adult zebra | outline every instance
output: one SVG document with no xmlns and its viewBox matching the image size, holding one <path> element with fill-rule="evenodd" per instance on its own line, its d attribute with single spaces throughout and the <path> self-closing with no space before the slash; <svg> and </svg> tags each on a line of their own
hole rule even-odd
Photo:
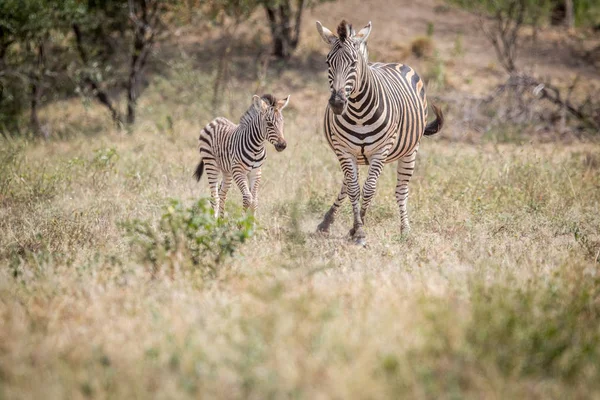
<svg viewBox="0 0 600 400">
<path fill-rule="evenodd" d="M 397 174 L 396 197 L 400 210 L 402 234 L 410 230 L 407 210 L 408 184 L 413 172 L 421 135 L 433 135 L 441 130 L 443 123 L 443 115 L 440 109 L 432 105 L 436 119 L 427 125 L 427 102 L 423 82 L 411 67 L 398 63 L 368 63 L 367 40 L 371 30 L 371 22 L 356 34 L 349 23 L 342 19 L 337 29 L 338 37 L 317 21 L 317 29 L 324 42 L 331 46 L 326 61 L 328 65 L 328 76 L 331 93 L 325 114 L 324 125 L 325 134 L 329 144 L 339 160 L 344 177 L 340 193 L 318 227 L 318 231 L 328 232 L 342 202 L 348 196 L 352 204 L 354 221 L 350 234 L 357 243 L 364 243 L 365 235 L 362 226 L 384 164 L 398 160 Z M 358 165 L 369 165 L 368 176 L 363 186 L 362 205 L 359 209 L 360 188 L 358 180 Z"/>
<path fill-rule="evenodd" d="M 270 94 L 266 94 L 261 97 L 254 95 L 252 104 L 242 117 L 237 125 L 225 118 L 221 117 L 216 118 L 203 128 L 199 137 L 199 150 L 201 159 L 194 174 L 197 181 L 201 179 L 205 166 L 211 194 L 211 203 L 216 217 L 222 216 L 228 191 L 233 180 L 237 185 L 242 193 L 244 210 L 250 208 L 254 215 L 258 204 L 258 189 L 261 177 L 261 168 L 266 158 L 265 142 L 270 141 L 279 153 L 286 148 L 287 144 L 283 134 L 284 123 L 282 111 L 288 104 L 290 96 L 279 101 Z M 219 187 L 219 177 L 221 173 L 223 177 Z"/>
</svg>

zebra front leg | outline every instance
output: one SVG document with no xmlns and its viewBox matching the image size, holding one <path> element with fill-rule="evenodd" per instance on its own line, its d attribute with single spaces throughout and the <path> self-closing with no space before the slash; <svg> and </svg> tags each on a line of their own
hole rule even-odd
<svg viewBox="0 0 600 400">
<path fill-rule="evenodd" d="M 407 204 L 409 193 L 408 185 L 413 173 L 415 165 L 416 156 L 418 148 L 410 154 L 399 159 L 397 171 L 397 184 L 395 192 L 396 199 L 400 210 L 401 226 L 401 234 L 407 234 L 410 232 L 410 227 L 407 209 Z"/>
<path fill-rule="evenodd" d="M 211 163 L 205 163 L 205 167 L 211 195 L 211 204 L 215 218 L 218 218 L 219 214 L 219 208 L 220 202 L 219 198 L 218 185 L 219 171 L 216 166 Z"/>
<path fill-rule="evenodd" d="M 354 156 L 347 154 L 340 158 L 341 167 L 344 174 L 345 184 L 348 196 L 352 204 L 353 214 L 354 218 L 353 227 L 349 233 L 353 240 L 358 244 L 364 244 L 365 235 L 362 227 L 363 225 L 360 213 L 360 188 L 358 180 L 359 178 L 358 167 L 356 159 Z"/>
<path fill-rule="evenodd" d="M 345 183 L 343 183 L 340 192 L 337 197 L 335 201 L 325 215 L 322 222 L 318 225 L 317 230 L 319 232 L 328 233 L 330 226 L 334 221 L 339 208 L 347 196 L 347 191 Z"/>
<path fill-rule="evenodd" d="M 250 206 L 251 208 L 252 202 L 252 195 L 249 188 L 247 177 L 247 172 L 243 171 L 235 171 L 233 174 L 233 179 L 239 188 L 242 194 L 243 204 L 243 208 L 246 212 Z"/>
<path fill-rule="evenodd" d="M 223 179 L 221 182 L 219 190 L 219 198 L 220 202 L 219 209 L 219 217 L 222 218 L 224 217 L 225 209 L 225 203 L 227 198 L 227 194 L 232 182 L 232 175 L 224 173 Z"/>
<path fill-rule="evenodd" d="M 368 176 L 363 186 L 362 197 L 362 205 L 360 214 L 363 225 L 365 222 L 365 217 L 376 190 L 378 180 L 383 168 L 386 159 L 388 155 L 388 148 L 385 151 L 373 156 L 369 160 L 369 165 Z"/>
</svg>

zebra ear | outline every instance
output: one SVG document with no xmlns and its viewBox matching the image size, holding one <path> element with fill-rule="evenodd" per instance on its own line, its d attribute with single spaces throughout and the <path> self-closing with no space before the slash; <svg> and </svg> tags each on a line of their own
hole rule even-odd
<svg viewBox="0 0 600 400">
<path fill-rule="evenodd" d="M 261 97 L 257 95 L 253 95 L 253 106 L 259 111 L 263 111 L 267 109 L 269 107 Z"/>
<path fill-rule="evenodd" d="M 290 97 L 290 95 L 289 95 L 285 98 L 277 101 L 276 105 L 276 109 L 278 110 L 282 110 L 288 105 Z"/>
<path fill-rule="evenodd" d="M 365 43 L 370 33 L 372 26 L 371 21 L 368 21 L 370 22 L 353 37 L 358 43 Z"/>
<path fill-rule="evenodd" d="M 322 39 L 325 43 L 329 45 L 333 45 L 337 39 L 337 38 L 330 30 L 323 26 L 322 25 L 319 21 L 316 21 L 316 26 L 319 33 Z"/>
<path fill-rule="evenodd" d="M 262 106 L 261 102 L 262 103 L 263 102 L 261 98 L 257 95 L 253 95 L 252 102 L 253 100 L 253 105 L 257 110 L 261 110 Z"/>
</svg>

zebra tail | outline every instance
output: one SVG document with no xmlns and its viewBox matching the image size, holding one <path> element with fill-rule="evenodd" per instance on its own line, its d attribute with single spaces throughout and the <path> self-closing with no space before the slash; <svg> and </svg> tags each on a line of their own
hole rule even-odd
<svg viewBox="0 0 600 400">
<path fill-rule="evenodd" d="M 444 117 L 441 109 L 436 106 L 432 104 L 431 106 L 436 116 L 435 120 L 426 125 L 425 129 L 424 134 L 428 136 L 433 135 L 437 133 L 442 129 L 444 122 Z"/>
<path fill-rule="evenodd" d="M 201 160 L 198 165 L 195 171 L 194 175 L 195 179 L 199 182 L 202 176 L 204 168 L 204 162 L 205 161 Z"/>
</svg>

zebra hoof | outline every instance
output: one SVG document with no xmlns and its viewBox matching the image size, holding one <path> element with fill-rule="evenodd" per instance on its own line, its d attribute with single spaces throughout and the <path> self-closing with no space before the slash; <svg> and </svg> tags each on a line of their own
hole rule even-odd
<svg viewBox="0 0 600 400">
<path fill-rule="evenodd" d="M 411 230 L 410 226 L 406 225 L 401 227 L 401 235 L 405 237 L 409 236 L 409 234 Z"/>
<path fill-rule="evenodd" d="M 326 224 L 322 223 L 318 225 L 317 230 L 318 233 L 327 234 L 329 234 L 329 224 Z"/>
<path fill-rule="evenodd" d="M 354 243 L 359 246 L 366 247 L 367 245 L 366 238 L 364 237 L 354 238 Z"/>
<path fill-rule="evenodd" d="M 365 238 L 366 236 L 363 231 L 362 227 L 355 228 L 353 227 L 350 231 L 349 233 L 351 238 L 355 241 L 356 244 L 366 244 Z"/>
</svg>

